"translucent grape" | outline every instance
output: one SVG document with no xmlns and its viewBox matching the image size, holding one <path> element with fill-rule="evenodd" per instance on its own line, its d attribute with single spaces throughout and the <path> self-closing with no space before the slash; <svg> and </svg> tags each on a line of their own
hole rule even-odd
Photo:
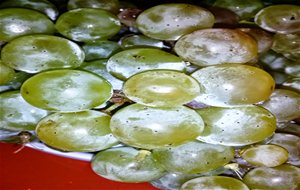
<svg viewBox="0 0 300 190">
<path fill-rule="evenodd" d="M 99 59 L 105 59 L 111 57 L 111 56 L 119 51 L 120 51 L 120 47 L 117 42 L 105 40 L 101 41 L 94 42 L 88 43 L 87 43 L 82 46 L 83 49 L 85 54 L 85 60 L 87 61 L 91 61 Z"/>
<path fill-rule="evenodd" d="M 197 139 L 206 143 L 219 144 L 230 146 L 242 146 L 255 143 L 263 140 L 273 135 L 276 128 L 276 120 L 274 116 L 267 110 L 263 108 L 256 106 L 244 106 L 246 107 L 226 108 L 211 107 L 207 108 L 199 109 L 197 111 L 201 116 L 207 125 Z"/>
<path fill-rule="evenodd" d="M 275 86 L 275 82 L 269 74 L 263 70 L 256 67 L 245 65 L 227 64 L 222 65 L 212 66 L 200 69 L 193 73 L 192 75 L 200 84 L 203 88 L 201 89 L 201 93 L 196 99 L 196 100 L 209 105 L 214 106 L 223 107 L 238 106 L 257 103 L 264 100 L 268 99 L 273 91 Z"/>
<path fill-rule="evenodd" d="M 2 61 L 7 65 L 17 70 L 20 70 L 29 73 L 35 73 L 51 69 L 70 68 L 75 68 L 80 66 L 84 59 L 84 53 L 79 46 L 75 43 L 69 40 L 60 37 L 45 35 L 29 35 L 21 37 L 10 42 L 2 49 L 1 53 Z"/>
<path fill-rule="evenodd" d="M 42 119 L 38 124 L 36 128 L 36 133 L 39 139 L 46 144 L 57 149 L 65 151 L 90 152 L 102 150 L 113 146 L 114 145 L 119 144 L 117 140 L 111 133 L 109 126 L 110 121 L 111 117 L 108 115 L 101 112 L 95 111 L 83 111 L 85 112 L 61 113 L 55 113 L 48 116 Z"/>
<path fill-rule="evenodd" d="M 155 6 L 146 10 L 139 15 L 136 21 L 138 29 L 145 35 L 152 38 L 156 39 L 165 40 L 177 40 L 183 35 L 199 29 L 212 27 L 214 23 L 214 16 L 210 12 L 203 8 L 194 5 L 186 4 L 178 4 L 175 3 L 171 4 L 164 4 Z"/>
<path fill-rule="evenodd" d="M 294 166 L 288 165 L 289 164 L 285 164 L 273 168 L 267 167 L 259 167 L 252 170 L 244 176 L 243 180 L 245 184 L 246 184 L 252 189 L 264 189 L 281 190 L 285 189 L 292 190 L 298 190 L 300 187 L 300 169 Z"/>
<path fill-rule="evenodd" d="M 98 106 L 109 100 L 112 95 L 112 87 L 106 80 L 99 76 L 92 74 L 88 72 L 76 70 L 54 70 L 40 73 L 30 78 L 24 82 L 21 88 L 21 93 L 24 99 L 31 104 L 39 108 L 51 111 L 55 111 L 72 112 L 90 109 L 94 107 Z"/>
<path fill-rule="evenodd" d="M 43 14 L 33 10 L 18 8 L 7 8 L 5 9 L 1 9 L 0 14 L 0 41 L 8 42 L 9 41 L 13 39 L 24 35 L 35 34 L 53 34 L 54 32 L 54 24 L 48 18 L 48 17 Z"/>
<path fill-rule="evenodd" d="M 165 70 L 153 70 L 136 74 L 130 78 L 124 83 L 123 90 L 124 94 L 131 100 L 137 103 L 149 106 L 158 107 L 171 107 L 179 105 L 182 105 L 191 101 L 200 94 L 200 87 L 197 81 L 193 78 L 185 74 L 181 73 L 177 71 Z"/>
<path fill-rule="evenodd" d="M 148 48 L 136 48 L 122 51 L 112 56 L 108 61 L 107 66 L 107 70 L 113 75 L 118 78 L 122 80 L 126 80 L 133 75 L 147 70 L 151 70 L 166 69 L 184 71 L 186 64 L 182 60 L 182 59 L 174 55 L 158 49 Z"/>
<path fill-rule="evenodd" d="M 3 64 L 1 60 L 0 61 L 0 85 L 2 85 L 12 81 L 14 79 L 15 75 L 15 71 L 11 68 Z"/>
<path fill-rule="evenodd" d="M 88 8 L 103 9 L 111 12 L 116 13 L 119 11 L 119 1 L 117 0 L 69 0 L 67 6 L 68 9 L 70 10 L 80 8 Z"/>
<path fill-rule="evenodd" d="M 85 8 L 79 8 L 63 13 L 58 19 L 55 26 L 59 33 L 66 37 L 76 41 L 85 42 L 107 39 L 118 33 L 121 27 L 120 22 L 116 16 L 107 11 L 99 9 Z"/>
<path fill-rule="evenodd" d="M 275 52 L 282 54 L 289 59 L 295 61 L 300 61 L 300 33 L 298 33 L 293 34 L 275 34 L 273 38 L 274 40 L 274 42 L 272 48 Z M 299 11 L 300 13 L 300 9 L 299 7 Z M 299 21 L 300 23 L 300 18 Z"/>
<path fill-rule="evenodd" d="M 221 176 L 204 176 L 206 177 L 201 177 L 190 180 L 183 184 L 180 190 L 190 190 L 211 189 L 234 190 L 249 190 L 249 189 L 246 184 L 239 180 L 231 177 Z"/>
<path fill-rule="evenodd" d="M 30 74 L 23 72 L 15 72 L 13 79 L 7 83 L 6 83 L 2 85 L 0 85 L 0 92 L 3 92 L 11 90 L 16 90 L 20 89 L 21 86 L 23 82 L 29 78 L 30 76 L 31 78 L 31 74 Z"/>
<path fill-rule="evenodd" d="M 156 161 L 161 164 L 163 168 L 170 172 L 179 172 L 187 174 L 194 174 L 212 171 L 228 163 L 233 159 L 234 155 L 234 149 L 230 147 L 221 145 L 216 145 L 193 141 L 194 142 L 189 142 L 178 146 L 169 148 L 155 149 L 153 152 L 153 156 Z"/>
<path fill-rule="evenodd" d="M 35 107 L 27 103 L 22 97 L 19 91 L 11 91 L 9 92 L 1 93 L 0 96 L 0 103 L 1 107 L 0 112 L 0 128 L 8 130 L 19 131 L 34 130 L 38 121 L 47 115 L 48 115 L 48 112 L 44 110 Z"/>
<path fill-rule="evenodd" d="M 213 29 L 205 29 L 196 31 L 186 35 L 179 39 L 176 43 L 174 49 L 177 54 L 185 60 L 197 65 L 202 66 L 207 66 L 220 64 L 227 63 L 237 63 L 235 64 L 245 63 L 253 59 L 257 56 L 258 49 L 256 41 L 248 35 L 240 31 L 231 29 L 219 29 L 215 28 Z"/>
<path fill-rule="evenodd" d="M 120 110 L 112 116 L 110 125 L 113 135 L 122 142 L 131 146 L 147 149 L 159 148 L 169 146 L 182 144 L 193 140 L 203 132 L 204 124 L 202 118 L 193 110 L 183 106 L 168 108 L 157 108 L 149 107 L 137 104 L 133 104 Z"/>
<path fill-rule="evenodd" d="M 116 181 L 127 182 L 144 182 L 153 180 L 159 178 L 164 175 L 164 170 L 153 160 L 151 152 L 144 150 L 138 150 L 131 147 L 122 147 L 118 148 L 114 148 L 105 150 L 100 152 L 96 154 L 92 161 L 92 168 L 94 172 L 102 177 L 112 180 Z"/>
<path fill-rule="evenodd" d="M 146 47 L 154 47 L 161 48 L 168 47 L 164 45 L 163 41 L 155 39 L 142 35 L 130 35 L 132 36 L 123 37 L 125 38 L 121 39 L 120 44 L 122 48 L 129 48 Z"/>
</svg>

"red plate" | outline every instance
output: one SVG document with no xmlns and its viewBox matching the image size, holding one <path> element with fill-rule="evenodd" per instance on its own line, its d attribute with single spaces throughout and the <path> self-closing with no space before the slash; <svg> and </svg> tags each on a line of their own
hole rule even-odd
<svg viewBox="0 0 300 190">
<path fill-rule="evenodd" d="M 62 157 L 46 153 L 26 147 L 17 153 L 13 153 L 20 148 L 20 145 L 0 143 L 0 189 L 3 190 L 78 190 L 157 190 L 148 183 L 121 183 L 112 181 L 99 177 L 91 170 L 89 162 Z"/>
</svg>

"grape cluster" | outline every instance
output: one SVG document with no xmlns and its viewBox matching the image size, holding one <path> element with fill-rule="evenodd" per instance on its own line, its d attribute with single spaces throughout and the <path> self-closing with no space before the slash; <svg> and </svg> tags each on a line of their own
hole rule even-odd
<svg viewBox="0 0 300 190">
<path fill-rule="evenodd" d="M 300 52 L 300 7 L 297 1 L 289 1 L 257 0 L 156 1 L 80 0 L 39 0 L 5 0 L 0 2 L 0 106 L 0 142 L 30 143 L 32 139 L 23 134 L 32 135 L 46 145 L 56 150 L 94 153 L 90 168 L 98 175 L 111 180 L 123 182 L 149 182 L 156 188 L 168 190 L 230 189 L 234 190 L 261 189 L 300 189 Z"/>
</svg>

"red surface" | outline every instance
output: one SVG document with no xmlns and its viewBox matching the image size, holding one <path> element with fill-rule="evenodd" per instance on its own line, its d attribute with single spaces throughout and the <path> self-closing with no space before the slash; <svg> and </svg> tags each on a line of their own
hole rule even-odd
<svg viewBox="0 0 300 190">
<path fill-rule="evenodd" d="M 8 144 L 0 143 L 0 190 L 66 190 L 70 189 L 75 190 L 139 190 L 157 190 L 148 183 L 121 183 L 107 180 L 98 176 L 91 170 L 89 162 L 80 161 L 48 154 L 29 148 L 25 148 L 16 154 L 14 153 L 21 145 Z"/>
</svg>

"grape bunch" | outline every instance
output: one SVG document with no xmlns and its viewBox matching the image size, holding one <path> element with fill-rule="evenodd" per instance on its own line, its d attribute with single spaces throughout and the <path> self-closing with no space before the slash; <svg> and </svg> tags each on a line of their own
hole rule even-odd
<svg viewBox="0 0 300 190">
<path fill-rule="evenodd" d="M 300 47 L 300 7 L 298 1 L 260 0 L 149 1 L 141 0 L 126 1 L 108 0 L 5 0 L 0 2 L 0 106 L 0 141 L 24 144 L 36 139 L 53 149 L 66 152 L 81 152 L 92 153 L 91 169 L 102 178 L 122 182 L 148 182 L 157 188 L 167 190 L 183 190 L 216 189 L 243 190 L 251 189 L 296 190 L 300 188 Z"/>
</svg>

